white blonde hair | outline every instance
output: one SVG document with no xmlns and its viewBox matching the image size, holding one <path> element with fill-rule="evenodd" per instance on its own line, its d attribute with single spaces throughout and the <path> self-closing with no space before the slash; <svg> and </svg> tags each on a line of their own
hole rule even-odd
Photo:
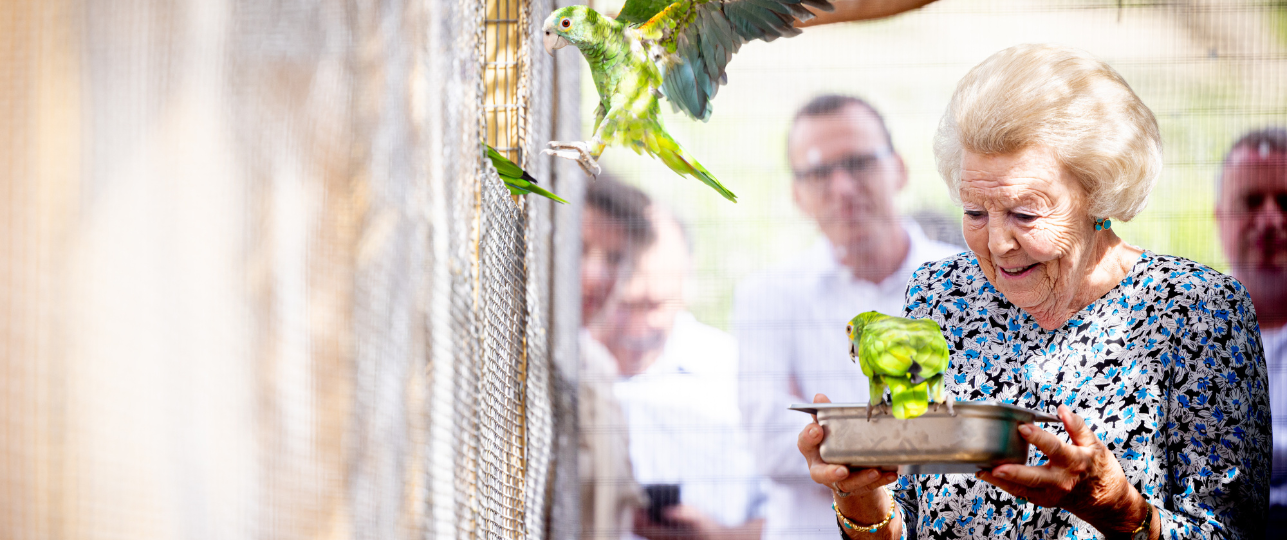
<svg viewBox="0 0 1287 540">
<path fill-rule="evenodd" d="M 1020 45 L 1000 51 L 977 65 L 960 81 L 939 126 L 934 147 L 938 168 L 955 203 L 960 204 L 960 176 L 963 151 L 987 155 L 1010 154 L 1038 144 L 1052 149 L 1060 163 L 1079 180 L 1089 196 L 1089 215 L 1094 218 L 1113 218 L 1128 222 L 1143 209 L 1162 168 L 1162 145 L 1156 118 L 1114 68 L 1082 51 L 1066 47 L 1047 45 Z"/>
</svg>

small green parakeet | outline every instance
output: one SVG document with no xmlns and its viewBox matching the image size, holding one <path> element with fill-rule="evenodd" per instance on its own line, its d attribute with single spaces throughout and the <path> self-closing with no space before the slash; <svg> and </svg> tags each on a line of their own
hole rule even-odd
<svg viewBox="0 0 1287 540">
<path fill-rule="evenodd" d="M 544 22 L 544 46 L 548 53 L 571 44 L 578 48 L 589 65 L 599 99 L 592 136 L 588 141 L 565 142 L 553 141 L 545 153 L 576 161 L 592 177 L 600 172 L 597 161 L 606 145 L 618 145 L 659 158 L 674 172 L 700 180 L 734 203 L 737 197 L 671 138 L 664 128 L 660 116 L 659 98 L 665 97 L 676 110 L 681 110 L 694 119 L 707 120 L 711 113 L 710 101 L 727 78 L 725 69 L 733 54 L 748 40 L 796 36 L 801 32 L 793 26 L 796 20 L 807 21 L 815 16 L 804 5 L 825 11 L 834 9 L 828 0 L 627 0 L 615 20 L 582 5 L 556 9 Z"/>
<path fill-rule="evenodd" d="M 891 412 L 898 419 L 914 418 L 925 413 L 930 402 L 945 404 L 949 412 L 954 415 L 951 396 L 946 392 L 944 374 L 950 364 L 946 341 L 938 324 L 931 319 L 912 319 L 885 315 L 872 310 L 855 316 L 847 325 L 846 332 L 850 342 L 850 358 L 859 364 L 864 375 L 869 378 L 870 394 L 869 418 L 879 405 L 884 412 Z M 890 394 L 890 405 L 884 402 L 886 386 Z"/>
<path fill-rule="evenodd" d="M 487 156 L 511 194 L 518 195 L 534 193 L 566 205 L 567 201 L 537 185 L 537 180 L 516 164 L 506 158 L 489 145 L 483 143 Z"/>
</svg>

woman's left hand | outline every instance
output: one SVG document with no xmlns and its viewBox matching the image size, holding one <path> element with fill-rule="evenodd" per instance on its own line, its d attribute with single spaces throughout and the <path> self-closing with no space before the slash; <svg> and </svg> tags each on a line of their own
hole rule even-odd
<svg viewBox="0 0 1287 540">
<path fill-rule="evenodd" d="M 1047 463 L 1041 466 L 1003 465 L 975 474 L 981 479 L 1011 494 L 1041 506 L 1064 508 L 1109 536 L 1133 531 L 1149 513 L 1147 502 L 1129 482 L 1117 458 L 1092 432 L 1081 417 L 1073 413 L 1067 406 L 1058 407 L 1058 415 L 1070 437 L 1071 443 L 1063 443 L 1054 435 L 1032 424 L 1024 424 L 1019 427 L 1020 434 L 1048 457 Z"/>
</svg>

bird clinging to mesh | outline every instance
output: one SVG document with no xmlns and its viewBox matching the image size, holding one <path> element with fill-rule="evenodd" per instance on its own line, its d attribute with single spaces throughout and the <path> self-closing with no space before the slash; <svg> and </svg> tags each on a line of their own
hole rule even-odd
<svg viewBox="0 0 1287 540">
<path fill-rule="evenodd" d="M 544 21 L 544 45 L 548 53 L 571 44 L 577 47 L 588 62 L 599 98 L 592 137 L 588 141 L 552 142 L 546 153 L 574 160 L 592 177 L 601 172 L 596 160 L 608 144 L 619 145 L 657 157 L 678 174 L 691 176 L 710 186 L 730 201 L 736 202 L 736 196 L 672 139 L 661 124 L 659 98 L 665 97 L 676 110 L 682 110 L 694 119 L 707 120 L 711 113 L 710 102 L 727 79 L 725 69 L 733 54 L 746 42 L 755 39 L 771 40 L 800 34 L 794 26 L 795 20 L 806 21 L 815 16 L 805 6 L 832 12 L 830 0 L 678 0 L 627 0 L 617 18 L 609 18 L 585 6 L 568 6 L 555 11 Z"/>
<path fill-rule="evenodd" d="M 485 154 L 512 195 L 515 196 L 533 193 L 566 205 L 567 201 L 538 185 L 537 180 L 519 166 L 502 155 L 492 147 L 484 142 Z"/>
<path fill-rule="evenodd" d="M 955 415 L 950 394 L 946 393 L 944 375 L 949 363 L 947 344 L 937 323 L 929 319 L 912 319 L 885 315 L 872 310 L 855 316 L 845 328 L 850 344 L 850 359 L 858 363 L 869 380 L 870 400 L 868 420 L 877 408 L 900 419 L 915 418 L 928 411 L 928 402 L 946 405 L 948 412 Z M 885 402 L 886 386 L 889 390 L 890 400 Z"/>
</svg>

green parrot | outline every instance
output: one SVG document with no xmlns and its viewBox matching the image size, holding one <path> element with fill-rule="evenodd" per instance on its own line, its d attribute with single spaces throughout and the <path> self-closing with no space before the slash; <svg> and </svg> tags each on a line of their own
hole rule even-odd
<svg viewBox="0 0 1287 540">
<path fill-rule="evenodd" d="M 885 315 L 875 311 L 869 311 L 856 316 L 847 325 L 846 332 L 850 342 L 850 358 L 861 366 L 863 374 L 869 378 L 870 392 L 869 420 L 878 406 L 886 413 L 890 412 L 890 405 L 884 402 L 886 386 L 890 389 L 893 416 L 900 419 L 914 418 L 927 412 L 929 401 L 934 401 L 936 411 L 939 404 L 945 404 L 949 413 L 954 416 L 953 401 L 945 388 L 944 374 L 949 364 L 947 344 L 937 323 L 929 319 L 912 319 Z"/>
<path fill-rule="evenodd" d="M 809 20 L 814 16 L 804 5 L 828 12 L 834 9 L 828 0 L 627 0 L 615 20 L 582 5 L 556 9 L 544 22 L 544 46 L 548 53 L 571 44 L 578 48 L 589 65 L 599 99 L 592 136 L 589 141 L 551 142 L 545 153 L 576 161 L 589 175 L 596 176 L 601 171 L 596 161 L 607 144 L 623 146 L 661 159 L 674 172 L 700 180 L 734 203 L 737 197 L 672 139 L 661 124 L 659 98 L 665 97 L 676 111 L 681 110 L 694 119 L 707 120 L 711 113 L 710 101 L 727 78 L 725 69 L 733 54 L 747 41 L 799 35 L 793 22 Z"/>
<path fill-rule="evenodd" d="M 487 156 L 508 189 L 514 195 L 520 195 L 534 193 L 561 203 L 567 204 L 566 200 L 539 186 L 535 178 L 502 155 L 492 147 L 484 142 Z"/>
</svg>

